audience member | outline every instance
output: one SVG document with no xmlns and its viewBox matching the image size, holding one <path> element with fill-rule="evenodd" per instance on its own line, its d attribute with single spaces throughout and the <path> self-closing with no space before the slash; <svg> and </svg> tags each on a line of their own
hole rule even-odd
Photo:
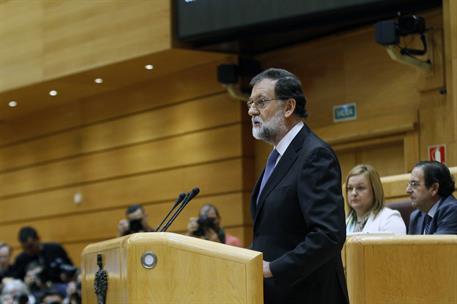
<svg viewBox="0 0 457 304">
<path fill-rule="evenodd" d="M 191 236 L 198 237 L 204 239 L 227 244 L 230 245 L 241 247 L 242 245 L 239 239 L 234 236 L 227 234 L 221 226 L 220 224 L 221 220 L 220 214 L 218 210 L 214 205 L 210 204 L 206 204 L 201 207 L 199 212 L 199 216 L 197 219 L 196 217 L 190 218 L 188 225 L 188 230 L 186 234 Z"/>
<path fill-rule="evenodd" d="M 60 304 L 64 303 L 64 295 L 59 290 L 51 288 L 49 288 L 45 290 L 41 298 L 40 303 L 43 304 Z"/>
<path fill-rule="evenodd" d="M 0 283 L 2 282 L 3 278 L 7 277 L 11 277 L 14 275 L 12 266 L 11 261 L 12 249 L 8 244 L 4 243 L 0 243 Z"/>
<path fill-rule="evenodd" d="M 388 208 L 384 206 L 384 194 L 382 184 L 379 175 L 375 169 L 369 165 L 362 164 L 354 167 L 349 173 L 346 179 L 346 194 L 347 204 L 350 210 L 346 220 L 346 227 L 347 234 L 360 233 L 382 233 L 380 232 L 399 234 L 406 234 L 406 228 L 399 211 Z"/>
<path fill-rule="evenodd" d="M 60 283 L 64 282 L 66 274 L 69 270 L 76 270 L 71 260 L 62 246 L 56 243 L 41 243 L 40 238 L 36 230 L 31 227 L 22 227 L 19 232 L 18 238 L 23 250 L 16 258 L 14 265 L 14 272 L 15 277 L 24 280 L 28 271 L 30 276 L 31 275 L 38 277 L 42 284 L 53 283 Z"/>
<path fill-rule="evenodd" d="M 411 213 L 408 234 L 457 234 L 457 201 L 452 194 L 455 190 L 455 183 L 448 168 L 444 165 L 436 161 L 421 161 L 415 165 L 411 173 L 410 179 L 407 186 L 406 191 L 410 196 L 413 207 L 418 208 Z"/>
<path fill-rule="evenodd" d="M 126 211 L 126 219 L 119 220 L 118 229 L 118 236 L 123 236 L 139 232 L 151 232 L 155 230 L 150 227 L 147 221 L 147 214 L 143 207 L 139 204 L 135 204 L 128 207 Z"/>
<path fill-rule="evenodd" d="M 35 298 L 29 294 L 29 291 L 25 283 L 20 280 L 11 278 L 5 278 L 3 281 L 3 287 L 1 291 L 0 303 L 5 304 L 31 304 L 35 303 Z"/>
</svg>

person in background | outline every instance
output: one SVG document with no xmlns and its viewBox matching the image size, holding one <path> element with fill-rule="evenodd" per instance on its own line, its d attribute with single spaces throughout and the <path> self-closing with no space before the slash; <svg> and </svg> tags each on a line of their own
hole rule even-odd
<svg viewBox="0 0 457 304">
<path fill-rule="evenodd" d="M 4 277 L 13 277 L 14 274 L 13 269 L 11 262 L 12 249 L 8 244 L 0 242 L 0 285 Z"/>
<path fill-rule="evenodd" d="M 200 209 L 198 218 L 194 217 L 189 220 L 188 227 L 187 235 L 201 238 L 234 246 L 242 247 L 240 240 L 234 236 L 227 234 L 221 226 L 221 218 L 220 214 L 218 210 L 214 205 L 210 204 L 204 204 Z"/>
<path fill-rule="evenodd" d="M 36 302 L 34 297 L 29 294 L 29 290 L 24 282 L 18 279 L 10 278 L 5 278 L 3 281 L 3 286 L 1 292 L 0 299 L 0 303 L 5 304 L 33 304 Z"/>
<path fill-rule="evenodd" d="M 411 173 L 410 179 L 407 186 L 406 191 L 410 196 L 413 207 L 418 208 L 411 213 L 408 234 L 457 234 L 457 201 L 452 194 L 455 190 L 455 183 L 448 167 L 436 161 L 421 161 L 415 165 Z"/>
<path fill-rule="evenodd" d="M 346 221 L 346 230 L 347 234 L 360 233 L 381 233 L 406 234 L 406 227 L 398 210 L 393 210 L 384 206 L 384 194 L 382 184 L 378 173 L 371 165 L 361 164 L 354 167 L 349 173 L 346 179 L 346 196 L 349 212 Z"/>
<path fill-rule="evenodd" d="M 36 230 L 32 227 L 25 226 L 21 228 L 18 235 L 18 238 L 23 250 L 16 258 L 13 268 L 15 278 L 24 280 L 27 274 L 34 270 L 34 274 L 39 277 L 40 281 L 44 284 L 53 283 L 59 284 L 64 283 L 65 275 L 69 268 L 74 270 L 76 269 L 64 248 L 59 243 L 42 243 Z"/>
<path fill-rule="evenodd" d="M 123 236 L 139 232 L 152 232 L 155 230 L 149 226 L 147 219 L 148 216 L 142 205 L 135 204 L 130 206 L 126 210 L 126 218 L 119 221 L 118 228 L 118 236 Z"/>
</svg>

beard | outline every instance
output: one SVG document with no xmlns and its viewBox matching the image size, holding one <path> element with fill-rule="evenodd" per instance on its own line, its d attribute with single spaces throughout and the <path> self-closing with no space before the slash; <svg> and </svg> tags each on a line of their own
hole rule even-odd
<svg viewBox="0 0 457 304">
<path fill-rule="evenodd" d="M 279 110 L 267 121 L 263 121 L 260 116 L 253 117 L 252 120 L 253 125 L 252 128 L 252 134 L 254 138 L 265 141 L 272 144 L 277 144 L 276 140 L 279 134 L 285 134 L 286 127 L 284 121 L 284 110 Z M 260 123 L 259 127 L 253 123 Z"/>
</svg>

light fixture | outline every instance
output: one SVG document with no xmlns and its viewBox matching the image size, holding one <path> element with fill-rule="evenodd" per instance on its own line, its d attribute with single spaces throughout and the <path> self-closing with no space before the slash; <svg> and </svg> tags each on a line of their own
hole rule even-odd
<svg viewBox="0 0 457 304">
<path fill-rule="evenodd" d="M 59 93 L 55 90 L 51 90 L 50 92 L 49 90 L 49 95 L 52 96 L 57 96 L 58 94 Z"/>
<path fill-rule="evenodd" d="M 97 78 L 93 81 L 97 84 L 102 84 L 103 83 L 103 79 L 101 78 Z"/>
<path fill-rule="evenodd" d="M 155 67 L 151 64 L 147 64 L 146 66 L 145 64 L 145 69 L 149 70 L 153 70 L 154 68 Z"/>
<path fill-rule="evenodd" d="M 13 100 L 8 102 L 8 106 L 12 108 L 16 107 L 18 104 L 16 101 Z"/>
</svg>

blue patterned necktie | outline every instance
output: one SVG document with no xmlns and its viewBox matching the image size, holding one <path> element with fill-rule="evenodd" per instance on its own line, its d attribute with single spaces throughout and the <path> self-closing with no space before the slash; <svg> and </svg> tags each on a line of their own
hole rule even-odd
<svg viewBox="0 0 457 304">
<path fill-rule="evenodd" d="M 279 152 L 275 149 L 273 149 L 268 158 L 266 166 L 261 183 L 257 198 L 257 203 L 258 201 L 261 193 L 264 187 L 272 173 L 274 169 L 277 160 L 280 155 Z"/>
<path fill-rule="evenodd" d="M 423 227 L 424 225 L 423 234 L 426 235 L 424 234 L 429 234 L 430 227 L 432 219 L 432 217 L 430 215 L 426 214 L 424 219 L 424 223 Z"/>
</svg>

